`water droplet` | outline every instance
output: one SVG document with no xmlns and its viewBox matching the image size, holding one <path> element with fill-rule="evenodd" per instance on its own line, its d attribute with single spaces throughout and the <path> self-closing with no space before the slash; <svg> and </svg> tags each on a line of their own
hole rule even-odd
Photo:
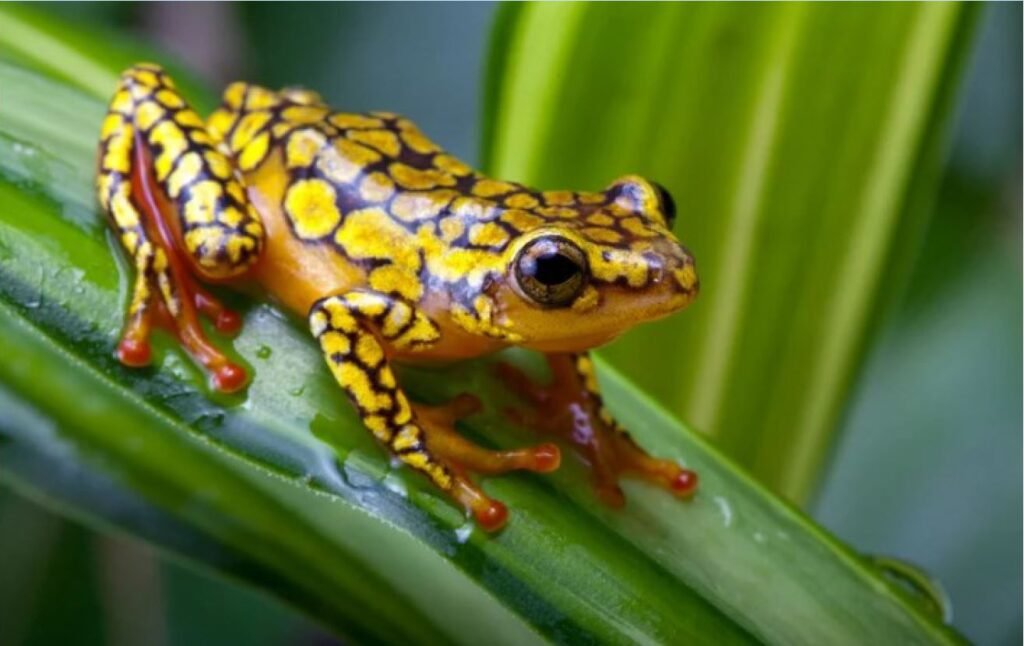
<svg viewBox="0 0 1024 646">
<path fill-rule="evenodd" d="M 466 523 L 456 529 L 455 532 L 456 539 L 458 543 L 463 545 L 468 542 L 476 526 L 471 521 L 467 521 Z"/>
<path fill-rule="evenodd" d="M 272 354 L 272 347 L 265 345 L 261 345 L 256 352 L 256 356 L 261 359 L 268 359 Z"/>
<path fill-rule="evenodd" d="M 405 498 L 408 497 L 408 489 L 405 480 L 395 471 L 390 471 L 383 480 L 383 485 L 389 490 Z"/>
<path fill-rule="evenodd" d="M 733 517 L 733 513 L 730 505 L 724 497 L 720 496 L 715 496 L 713 499 L 715 503 L 718 507 L 723 517 L 723 526 L 728 527 L 732 526 Z"/>
<path fill-rule="evenodd" d="M 918 605 L 948 624 L 952 622 L 953 616 L 953 608 L 947 592 L 940 582 L 918 566 L 896 558 L 881 556 L 867 555 L 867 560 L 878 569 L 886 580 L 909 593 Z"/>
<path fill-rule="evenodd" d="M 766 538 L 763 533 L 759 531 L 755 531 L 752 536 L 753 539 L 756 543 L 761 544 L 765 542 Z"/>
<path fill-rule="evenodd" d="M 305 390 L 305 384 L 296 388 L 289 390 L 289 395 L 296 397 L 302 396 Z"/>
</svg>

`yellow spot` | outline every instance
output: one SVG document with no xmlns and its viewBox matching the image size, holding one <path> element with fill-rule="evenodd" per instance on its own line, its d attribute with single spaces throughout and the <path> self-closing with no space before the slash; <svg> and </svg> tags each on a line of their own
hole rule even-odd
<svg viewBox="0 0 1024 646">
<path fill-rule="evenodd" d="M 381 333 L 386 338 L 392 338 L 410 321 L 412 314 L 411 308 L 403 304 L 396 304 L 391 309 L 388 315 L 382 323 Z"/>
<path fill-rule="evenodd" d="M 228 195 L 236 202 L 240 204 L 246 204 L 246 196 L 243 187 L 236 181 L 230 181 L 226 183 Z"/>
<path fill-rule="evenodd" d="M 121 115 L 114 112 L 110 112 L 105 117 L 101 127 L 101 141 L 107 140 L 111 135 L 119 130 L 123 123 L 123 119 Z"/>
<path fill-rule="evenodd" d="M 127 174 L 130 170 L 131 166 L 129 157 L 132 145 L 133 134 L 133 130 L 130 125 L 125 124 L 124 128 L 112 136 L 107 143 L 106 151 L 103 160 L 103 168 L 109 171 L 114 171 Z"/>
<path fill-rule="evenodd" d="M 221 185 L 215 181 L 205 180 L 192 185 L 189 192 L 189 198 L 185 204 L 184 211 L 184 219 L 191 224 L 206 224 L 214 221 L 222 191 Z"/>
<path fill-rule="evenodd" d="M 229 226 L 229 227 L 237 229 L 244 217 L 243 213 L 238 209 L 233 206 L 228 206 L 221 211 L 218 218 L 220 222 Z"/>
<path fill-rule="evenodd" d="M 321 347 L 324 353 L 329 356 L 339 355 L 343 357 L 351 352 L 351 344 L 347 336 L 341 333 L 334 331 L 326 331 L 320 337 Z"/>
<path fill-rule="evenodd" d="M 187 231 L 185 237 L 186 246 L 194 256 L 198 258 L 200 265 L 209 265 L 216 262 L 215 256 L 217 251 L 223 247 L 223 231 L 218 227 L 201 227 Z"/>
<path fill-rule="evenodd" d="M 397 195 L 391 206 L 392 213 L 398 218 L 404 221 L 411 222 L 436 218 L 457 194 L 454 190 L 438 190 L 426 193 L 413 193 L 403 192 Z"/>
<path fill-rule="evenodd" d="M 131 202 L 129 198 L 129 187 L 127 183 L 120 184 L 113 197 L 111 204 L 111 211 L 117 226 L 123 229 L 136 228 L 139 223 L 138 214 Z"/>
<path fill-rule="evenodd" d="M 256 168 L 266 157 L 270 144 L 270 134 L 264 131 L 248 143 L 245 147 L 238 160 L 239 168 L 244 171 L 249 171 Z"/>
<path fill-rule="evenodd" d="M 459 216 L 451 216 L 441 220 L 439 224 L 443 240 L 447 243 L 451 243 L 462 235 L 465 230 L 465 225 L 463 219 Z"/>
<path fill-rule="evenodd" d="M 238 110 L 242 107 L 242 103 L 247 88 L 247 84 L 242 82 L 235 82 L 226 87 L 222 96 L 222 100 L 224 104 L 230 107 L 234 110 Z"/>
<path fill-rule="evenodd" d="M 530 209 L 535 208 L 539 204 L 536 198 L 528 193 L 517 193 L 506 198 L 505 198 L 504 202 L 506 206 L 517 209 Z"/>
<path fill-rule="evenodd" d="M 451 208 L 452 212 L 460 215 L 468 220 L 483 221 L 492 220 L 498 217 L 501 213 L 494 201 L 484 199 L 471 197 L 460 197 L 454 201 Z"/>
<path fill-rule="evenodd" d="M 278 96 L 265 88 L 257 86 L 250 86 L 246 99 L 245 109 L 250 110 L 264 110 L 276 106 L 279 102 Z"/>
<path fill-rule="evenodd" d="M 469 232 L 469 240 L 472 244 L 477 246 L 500 247 L 507 243 L 509 239 L 509 234 L 504 228 L 493 222 L 476 223 L 471 226 Z"/>
<path fill-rule="evenodd" d="M 390 409 L 392 404 L 391 397 L 386 393 L 378 393 L 369 376 L 361 367 L 351 363 L 342 363 L 341 365 L 331 364 L 332 371 L 338 381 L 362 410 L 372 412 Z"/>
<path fill-rule="evenodd" d="M 192 143 L 205 147 L 212 146 L 212 140 L 206 132 L 202 131 L 193 130 L 186 133 Z"/>
<path fill-rule="evenodd" d="M 398 452 L 417 446 L 420 442 L 421 434 L 418 428 L 412 425 L 406 425 L 401 430 L 394 438 L 391 444 L 391 448 Z"/>
<path fill-rule="evenodd" d="M 286 149 L 286 161 L 288 168 L 297 168 L 310 166 L 316 159 L 319 152 L 327 142 L 325 136 L 317 130 L 310 128 L 295 131 L 288 139 Z"/>
<path fill-rule="evenodd" d="M 456 176 L 463 176 L 471 174 L 473 171 L 468 165 L 452 156 L 445 154 L 440 154 L 434 157 L 433 162 L 438 169 Z"/>
<path fill-rule="evenodd" d="M 625 218 L 620 223 L 621 227 L 633 234 L 639 237 L 646 237 L 644 238 L 654 237 L 659 234 L 648 227 L 637 217 Z"/>
<path fill-rule="evenodd" d="M 698 281 L 696 272 L 692 264 L 686 264 L 673 272 L 679 285 L 686 290 L 692 290 L 696 285 Z"/>
<path fill-rule="evenodd" d="M 356 355 L 363 363 L 369 367 L 374 368 L 384 360 L 384 355 L 383 350 L 380 344 L 372 334 L 362 334 L 359 338 L 356 344 Z"/>
<path fill-rule="evenodd" d="M 136 109 L 135 118 L 136 123 L 141 130 L 146 131 L 165 116 L 166 112 L 160 105 L 153 101 L 145 101 Z"/>
<path fill-rule="evenodd" d="M 282 112 L 282 117 L 286 120 L 298 124 L 313 124 L 321 122 L 326 116 L 328 112 L 326 108 L 314 106 L 300 105 L 286 108 Z"/>
<path fill-rule="evenodd" d="M 232 168 L 226 157 L 214 150 L 207 150 L 205 154 L 206 161 L 209 168 L 213 175 L 223 180 L 229 179 L 232 175 Z"/>
<path fill-rule="evenodd" d="M 478 181 L 473 185 L 472 190 L 474 194 L 483 197 L 491 197 L 511 192 L 519 188 L 514 185 L 506 182 L 487 179 L 483 179 Z"/>
<path fill-rule="evenodd" d="M 350 183 L 363 171 L 365 167 L 379 160 L 381 155 L 371 149 L 346 139 L 335 139 L 332 146 L 324 149 L 318 160 L 318 167 L 328 178 L 337 183 Z"/>
<path fill-rule="evenodd" d="M 374 269 L 369 277 L 370 287 L 376 291 L 389 294 L 397 294 L 410 301 L 416 301 L 421 297 L 423 289 L 417 273 L 410 268 L 389 264 Z"/>
<path fill-rule="evenodd" d="M 336 192 L 330 184 L 320 179 L 298 180 L 289 188 L 285 198 L 285 209 L 298 237 L 305 239 L 315 239 L 323 237 L 332 231 L 341 220 L 341 214 L 335 204 Z"/>
<path fill-rule="evenodd" d="M 281 139 L 287 134 L 297 127 L 295 124 L 288 122 L 277 122 L 272 127 L 272 131 L 274 138 Z"/>
<path fill-rule="evenodd" d="M 607 199 L 604 193 L 585 192 L 577 195 L 578 200 L 583 204 L 598 204 L 603 202 Z"/>
<path fill-rule="evenodd" d="M 593 277 L 604 282 L 611 282 L 619 278 L 625 278 L 628 284 L 633 287 L 639 287 L 645 285 L 647 278 L 647 267 L 642 256 L 625 250 L 604 248 L 592 250 L 589 257 L 591 272 Z"/>
<path fill-rule="evenodd" d="M 600 292 L 592 285 L 588 285 L 581 294 L 572 304 L 572 309 L 577 312 L 585 312 L 590 310 L 597 306 L 600 302 Z"/>
<path fill-rule="evenodd" d="M 410 124 L 407 128 L 402 131 L 401 136 L 407 146 L 416 152 L 423 154 L 429 154 L 439 152 L 441 149 L 421 133 L 416 127 Z"/>
<path fill-rule="evenodd" d="M 356 292 L 346 296 L 346 299 L 351 307 L 356 309 L 362 316 L 369 317 L 374 317 L 382 315 L 387 308 L 387 301 L 382 295 L 374 293 L 360 292 Z"/>
<path fill-rule="evenodd" d="M 181 126 L 195 128 L 204 128 L 204 123 L 197 113 L 192 110 L 181 110 L 175 114 L 175 119 Z M 196 132 L 192 135 L 205 134 L 200 132 Z"/>
<path fill-rule="evenodd" d="M 236 234 L 229 234 L 226 245 L 227 254 L 233 269 L 237 267 L 243 258 L 243 252 L 251 252 L 255 245 L 254 241 L 250 238 Z"/>
<path fill-rule="evenodd" d="M 110 110 L 127 115 L 133 110 L 133 101 L 131 96 L 128 91 L 122 89 L 115 94 L 111 102 Z"/>
<path fill-rule="evenodd" d="M 127 231 L 121 237 L 122 243 L 129 253 L 134 253 L 138 242 L 138 234 L 133 231 Z"/>
<path fill-rule="evenodd" d="M 368 145 L 377 150 L 391 157 L 397 157 L 401 151 L 401 145 L 396 134 L 390 130 L 382 129 L 377 129 L 373 130 L 354 130 L 349 132 L 347 136 L 353 140 Z"/>
<path fill-rule="evenodd" d="M 236 152 L 241 150 L 253 137 L 256 133 L 268 123 L 271 115 L 267 112 L 260 111 L 246 114 L 240 121 L 233 132 L 231 140 L 231 149 Z"/>
<path fill-rule="evenodd" d="M 436 463 L 432 463 L 428 470 L 428 474 L 435 485 L 446 491 L 452 487 L 452 481 L 451 477 L 445 468 Z"/>
<path fill-rule="evenodd" d="M 394 413 L 393 419 L 396 424 L 404 424 L 410 421 L 412 417 L 412 411 L 407 398 L 402 391 L 398 390 L 395 396 L 398 411 Z M 394 374 L 388 366 L 384 366 L 379 373 L 382 384 L 392 384 L 388 388 L 395 388 L 395 382 Z"/>
<path fill-rule="evenodd" d="M 390 430 L 386 418 L 379 415 L 368 415 L 362 419 L 364 424 L 379 440 L 386 442 L 390 441 Z"/>
<path fill-rule="evenodd" d="M 587 223 L 595 226 L 606 227 L 613 225 L 616 220 L 604 212 L 597 212 L 587 217 L 586 221 Z"/>
<path fill-rule="evenodd" d="M 582 233 L 593 241 L 608 244 L 615 244 L 621 242 L 621 234 L 612 229 L 597 227 L 587 227 L 582 229 Z"/>
<path fill-rule="evenodd" d="M 153 144 L 160 146 L 162 150 L 156 162 L 157 177 L 166 177 L 175 160 L 187 150 L 188 143 L 181 128 L 172 121 L 167 120 L 159 123 L 149 132 L 149 141 Z"/>
<path fill-rule="evenodd" d="M 327 329 L 327 315 L 323 309 L 318 308 L 314 310 L 309 319 L 310 328 L 311 332 L 315 337 L 319 337 Z"/>
<path fill-rule="evenodd" d="M 578 212 L 572 208 L 557 206 L 551 206 L 547 207 L 540 207 L 536 211 L 547 217 L 552 218 L 561 218 L 568 219 L 578 217 Z"/>
<path fill-rule="evenodd" d="M 405 463 L 417 470 L 423 471 L 428 464 L 428 458 L 426 454 L 421 452 L 413 452 L 411 453 L 405 453 L 400 455 L 400 459 Z"/>
<path fill-rule="evenodd" d="M 172 199 L 177 199 L 184 187 L 197 179 L 202 169 L 202 161 L 200 155 L 196 152 L 188 152 L 182 158 L 173 172 L 167 180 L 167 190 L 168 196 Z M 159 173 L 164 167 L 158 169 L 158 179 L 161 179 Z"/>
<path fill-rule="evenodd" d="M 160 83 L 158 77 L 154 72 L 147 69 L 141 69 L 137 66 L 130 72 L 135 81 L 144 86 L 151 88 L 159 85 Z"/>
<path fill-rule="evenodd" d="M 505 211 L 501 216 L 502 221 L 512 226 L 522 233 L 536 228 L 545 222 L 537 216 L 522 210 L 515 209 Z"/>
<path fill-rule="evenodd" d="M 348 214 L 335 237 L 335 242 L 353 259 L 385 259 L 412 272 L 418 272 L 420 265 L 418 248 L 411 234 L 395 222 L 381 208 L 366 208 Z"/>
<path fill-rule="evenodd" d="M 381 119 L 357 114 L 346 114 L 340 113 L 332 115 L 328 118 L 329 123 L 341 129 L 366 128 L 380 128 L 384 127 L 384 123 Z"/>
<path fill-rule="evenodd" d="M 395 346 L 401 348 L 407 348 L 414 345 L 418 345 L 424 347 L 437 340 L 440 336 L 438 329 L 429 318 L 421 314 L 417 314 L 411 327 L 393 342 Z"/>
<path fill-rule="evenodd" d="M 347 307 L 337 299 L 333 299 L 324 305 L 330 315 L 330 324 L 332 328 L 348 332 L 355 332 L 358 327 L 355 319 Z"/>
<path fill-rule="evenodd" d="M 279 94 L 291 102 L 303 105 L 320 105 L 324 102 L 318 93 L 299 87 L 289 87 L 281 90 Z"/>
<path fill-rule="evenodd" d="M 360 185 L 360 197 L 367 202 L 383 202 L 390 198 L 395 190 L 394 184 L 386 174 L 379 172 L 374 172 L 365 178 Z"/>
<path fill-rule="evenodd" d="M 182 108 L 185 104 L 182 98 L 177 93 L 170 90 L 165 89 L 157 92 L 156 95 L 156 99 L 167 108 L 176 109 Z"/>
<path fill-rule="evenodd" d="M 574 198 L 574 193 L 567 191 L 548 191 L 541 194 L 546 204 L 552 206 L 565 206 L 573 204 Z"/>
<path fill-rule="evenodd" d="M 396 183 L 408 189 L 417 190 L 431 189 L 438 186 L 452 186 L 456 183 L 454 177 L 446 173 L 431 169 L 423 170 L 411 167 L 405 164 L 396 162 L 389 165 L 389 170 Z"/>
<path fill-rule="evenodd" d="M 226 110 L 220 109 L 211 114 L 208 120 L 207 125 L 208 130 L 219 140 L 223 140 L 234 124 L 238 114 Z"/>
</svg>

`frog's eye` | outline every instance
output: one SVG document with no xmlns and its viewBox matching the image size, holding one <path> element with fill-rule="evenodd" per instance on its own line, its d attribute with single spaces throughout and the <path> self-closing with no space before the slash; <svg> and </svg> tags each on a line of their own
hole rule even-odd
<svg viewBox="0 0 1024 646">
<path fill-rule="evenodd" d="M 523 294 L 542 307 L 559 307 L 566 306 L 573 302 L 583 289 L 586 283 L 587 271 L 587 262 L 583 251 L 571 241 L 557 236 L 544 236 L 536 239 L 525 245 L 516 258 L 514 267 L 516 282 Z"/>
<path fill-rule="evenodd" d="M 667 228 L 671 229 L 674 224 L 676 216 L 676 205 L 671 195 L 665 187 L 660 184 L 652 181 L 651 183 L 657 194 L 660 208 L 665 217 Z"/>
</svg>

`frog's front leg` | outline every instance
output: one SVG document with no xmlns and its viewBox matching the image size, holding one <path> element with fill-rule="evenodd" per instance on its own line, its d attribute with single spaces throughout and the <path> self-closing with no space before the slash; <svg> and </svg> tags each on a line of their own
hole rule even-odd
<svg viewBox="0 0 1024 646">
<path fill-rule="evenodd" d="M 198 312 L 210 317 L 221 332 L 237 332 L 241 320 L 198 286 L 195 276 L 214 281 L 237 277 L 255 262 L 262 246 L 263 230 L 258 216 L 249 203 L 236 170 L 226 156 L 219 151 L 203 122 L 175 89 L 172 81 L 158 66 L 142 64 L 124 71 L 102 126 L 97 187 L 99 200 L 137 272 L 118 352 L 121 362 L 134 366 L 147 365 L 150 359 L 149 333 L 155 324 L 166 328 L 177 336 L 182 346 L 213 375 L 216 387 L 229 392 L 244 386 L 245 372 L 209 342 L 199 324 Z"/>
<path fill-rule="evenodd" d="M 499 373 L 509 386 L 533 405 L 533 412 L 515 415 L 527 426 L 557 435 L 573 444 L 591 468 L 597 493 L 607 504 L 620 507 L 626 500 L 618 483 L 619 477 L 625 474 L 635 475 L 658 485 L 683 498 L 691 496 L 697 488 L 697 474 L 670 461 L 652 457 L 636 444 L 626 431 L 608 412 L 601 397 L 593 364 L 588 354 L 547 354 L 546 358 L 552 374 L 550 385 L 535 384 L 525 373 L 506 363 L 499 364 Z"/>
<path fill-rule="evenodd" d="M 501 502 L 489 498 L 469 477 L 470 473 L 494 474 L 514 470 L 548 472 L 557 468 L 560 462 L 559 449 L 550 443 L 513 451 L 495 451 L 482 448 L 461 437 L 454 429 L 455 420 L 478 411 L 479 403 L 474 396 L 462 395 L 446 405 L 434 407 L 411 403 L 397 381 L 388 358 L 386 348 L 402 350 L 426 349 L 438 341 L 441 332 L 425 314 L 402 300 L 368 290 L 354 290 L 342 295 L 325 298 L 314 305 L 309 316 L 311 332 L 317 338 L 332 373 L 356 407 L 364 423 L 394 456 L 423 474 L 475 516 L 478 523 L 487 530 L 498 529 L 507 518 L 507 510 Z"/>
</svg>

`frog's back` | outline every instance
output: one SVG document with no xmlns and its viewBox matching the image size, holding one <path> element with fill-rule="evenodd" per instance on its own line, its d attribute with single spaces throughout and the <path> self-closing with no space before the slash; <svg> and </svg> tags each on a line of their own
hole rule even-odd
<svg viewBox="0 0 1024 646">
<path fill-rule="evenodd" d="M 428 140 L 411 121 L 391 113 L 348 114 L 331 110 L 315 93 L 299 90 L 272 91 L 251 84 L 235 83 L 225 89 L 222 106 L 210 116 L 208 126 L 224 152 L 234 159 L 267 223 L 270 245 L 260 279 L 298 312 L 326 294 L 364 286 L 417 302 L 425 296 L 423 273 L 423 242 L 417 231 L 425 225 L 435 231 L 446 209 L 460 196 L 468 195 L 481 176 Z"/>
</svg>

